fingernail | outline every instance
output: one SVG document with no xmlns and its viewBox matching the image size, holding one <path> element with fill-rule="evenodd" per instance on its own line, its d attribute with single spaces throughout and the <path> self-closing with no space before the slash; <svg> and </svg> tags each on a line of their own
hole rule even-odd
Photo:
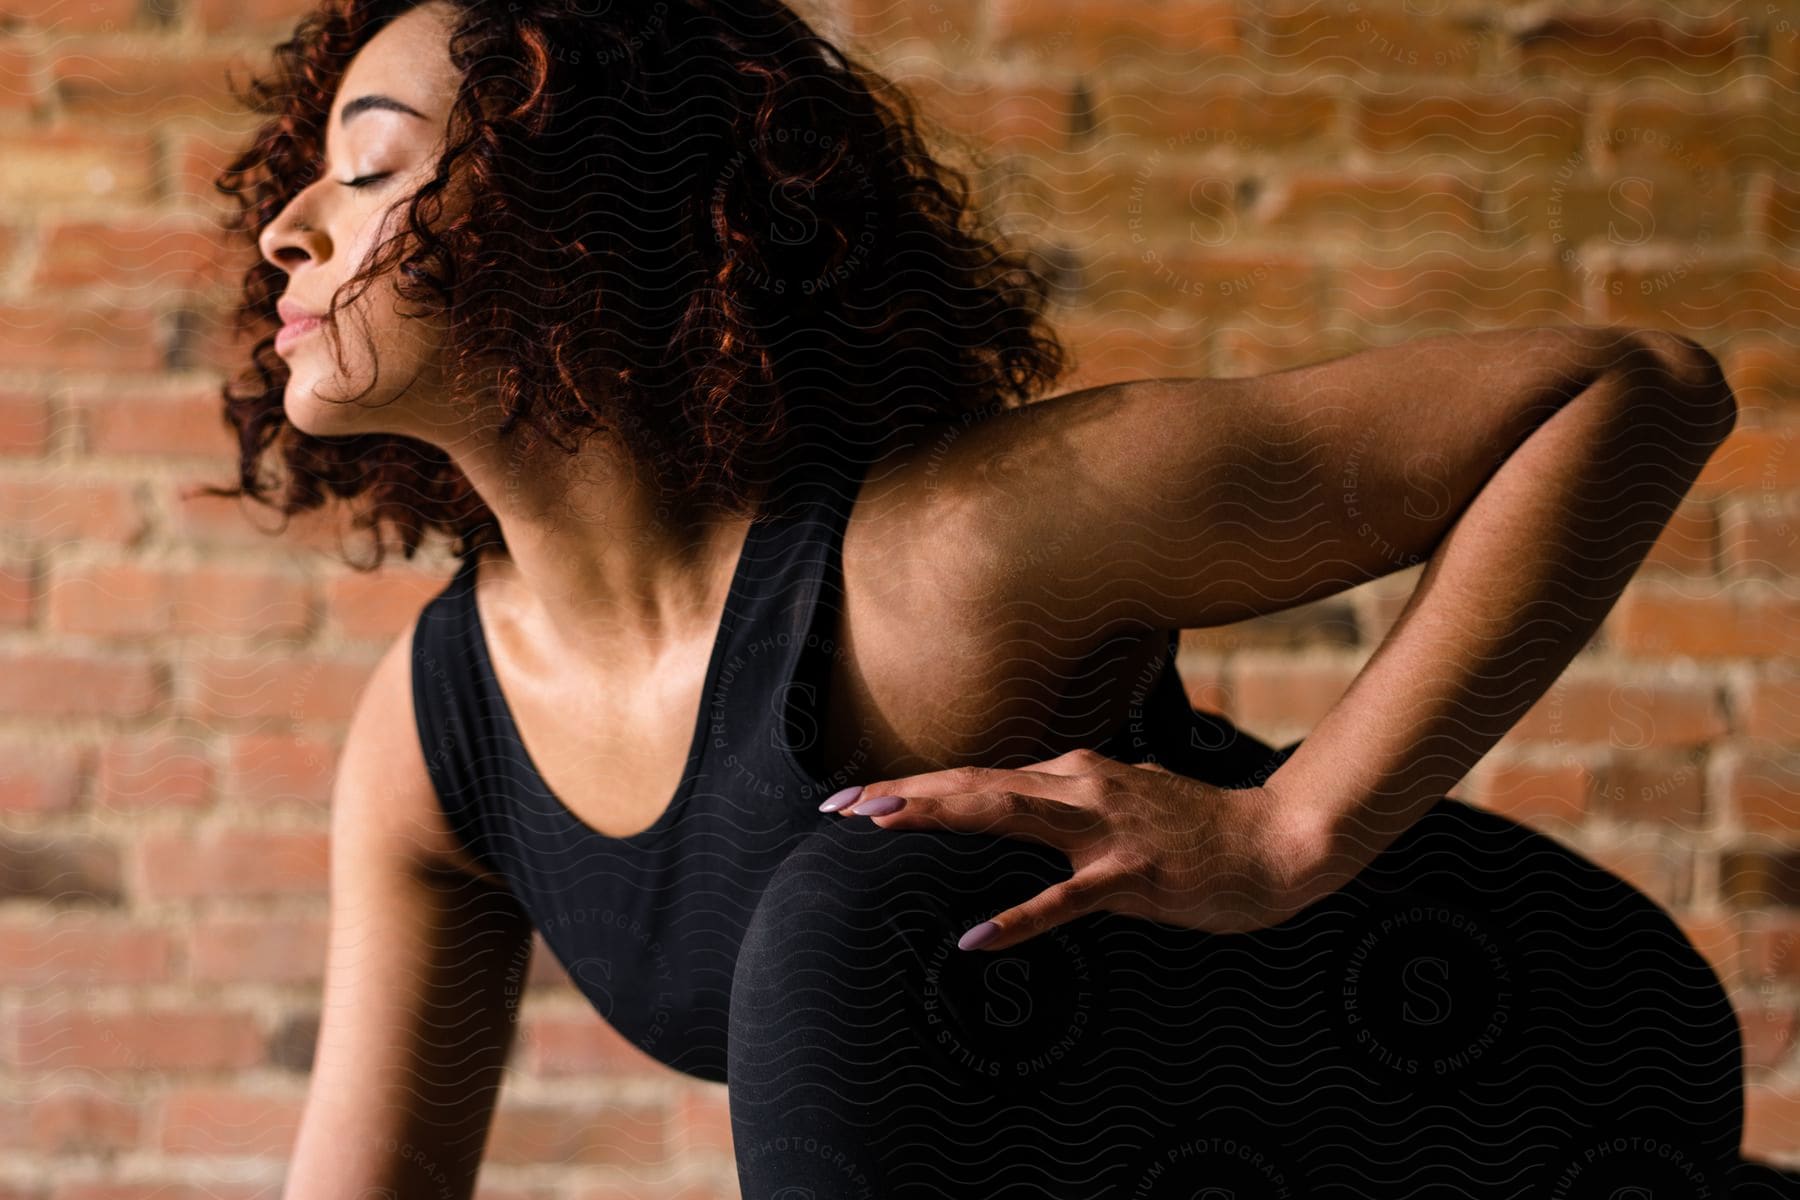
<svg viewBox="0 0 1800 1200">
<path fill-rule="evenodd" d="M 854 785 L 835 792 L 819 805 L 819 811 L 828 813 L 836 811 L 855 801 L 863 790 L 864 785 Z"/>
<path fill-rule="evenodd" d="M 854 815 L 873 816 L 888 815 L 900 809 L 904 802 L 902 797 L 891 795 L 885 795 L 864 800 L 848 810 Z"/>
<path fill-rule="evenodd" d="M 985 921 L 969 930 L 958 941 L 959 949 L 968 950 L 977 948 L 993 939 L 998 933 L 1000 928 L 995 921 Z"/>
</svg>

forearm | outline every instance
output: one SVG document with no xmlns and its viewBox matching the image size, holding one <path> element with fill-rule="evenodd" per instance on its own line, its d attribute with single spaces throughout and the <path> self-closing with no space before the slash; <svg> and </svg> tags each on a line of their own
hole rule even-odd
<svg viewBox="0 0 1800 1200">
<path fill-rule="evenodd" d="M 1314 887 L 1318 895 L 1340 886 L 1451 789 L 1540 697 L 1597 629 L 1733 421 L 1736 407 L 1714 364 L 1655 343 L 1620 359 L 1540 424 L 1489 478 L 1433 550 L 1414 592 L 1388 635 L 1335 705 L 1267 782 L 1289 802 L 1314 806 L 1329 834 L 1332 861 Z"/>
</svg>

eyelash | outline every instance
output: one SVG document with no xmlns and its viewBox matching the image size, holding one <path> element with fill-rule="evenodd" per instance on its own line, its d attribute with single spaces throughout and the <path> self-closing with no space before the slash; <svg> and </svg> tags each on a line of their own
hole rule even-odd
<svg viewBox="0 0 1800 1200">
<path fill-rule="evenodd" d="M 349 181 L 340 181 L 340 186 L 358 189 L 369 186 L 373 183 L 387 178 L 390 173 L 379 173 L 357 177 Z"/>
</svg>

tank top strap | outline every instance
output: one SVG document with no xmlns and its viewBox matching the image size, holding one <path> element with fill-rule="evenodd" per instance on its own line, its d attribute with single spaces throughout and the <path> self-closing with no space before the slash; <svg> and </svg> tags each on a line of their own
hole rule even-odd
<svg viewBox="0 0 1800 1200">
<path fill-rule="evenodd" d="M 414 627 L 411 646 L 411 688 L 415 725 L 429 776 L 455 840 L 485 871 L 501 874 L 488 848 L 478 807 L 485 790 L 474 776 L 481 742 L 488 727 L 481 694 L 471 675 L 476 656 L 473 596 L 476 556 L 468 555 L 437 594 L 422 607 Z"/>
<path fill-rule="evenodd" d="M 813 778 L 793 752 L 795 728 L 816 725 L 816 713 L 799 714 L 818 700 L 823 662 L 837 650 L 820 631 L 821 613 L 842 613 L 842 551 L 845 532 L 864 474 L 823 469 L 791 490 L 788 501 L 759 513 L 746 547 L 741 583 L 727 615 L 722 652 L 706 687 L 707 730 L 700 760 L 700 770 L 742 774 L 751 765 L 760 776 L 798 773 L 802 792 L 810 794 Z M 771 761 L 745 761 L 773 754 Z"/>
</svg>

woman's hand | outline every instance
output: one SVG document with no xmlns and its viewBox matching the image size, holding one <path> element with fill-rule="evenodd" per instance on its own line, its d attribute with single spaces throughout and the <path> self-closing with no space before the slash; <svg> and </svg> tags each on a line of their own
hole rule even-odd
<svg viewBox="0 0 1800 1200">
<path fill-rule="evenodd" d="M 1341 861 L 1326 875 L 1332 849 L 1329 815 L 1263 787 L 1221 789 L 1156 765 L 1123 763 L 1085 748 L 1018 770 L 964 767 L 870 783 L 840 815 L 866 815 L 884 829 L 944 828 L 1023 838 L 1062 850 L 1075 870 L 1069 879 L 971 929 L 959 944 L 964 948 L 1004 949 L 1088 912 L 1104 910 L 1212 932 L 1247 932 L 1279 923 L 1347 881 L 1364 863 L 1345 873 Z M 889 795 L 903 799 L 899 809 L 871 803 Z M 876 814 L 854 813 L 867 804 Z"/>
</svg>

